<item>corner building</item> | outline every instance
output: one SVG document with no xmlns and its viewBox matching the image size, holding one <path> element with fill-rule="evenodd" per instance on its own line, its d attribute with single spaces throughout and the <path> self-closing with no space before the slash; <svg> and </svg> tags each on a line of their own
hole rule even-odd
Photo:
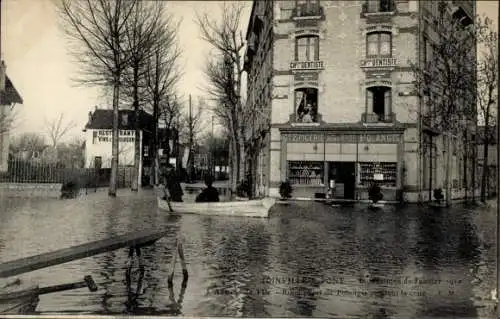
<svg viewBox="0 0 500 319">
<path fill-rule="evenodd" d="M 385 200 L 415 201 L 428 199 L 430 188 L 443 187 L 443 158 L 434 159 L 434 185 L 424 185 L 425 176 L 429 175 L 420 146 L 425 133 L 419 115 L 421 101 L 415 89 L 415 76 L 411 64 L 421 60 L 428 54 L 423 43 L 427 32 L 424 26 L 435 11 L 436 1 L 402 1 L 380 0 L 358 1 L 310 1 L 254 1 L 247 33 L 247 50 L 245 56 L 245 66 L 248 76 L 247 102 L 249 107 L 259 104 L 263 111 L 253 125 L 270 125 L 271 129 L 267 142 L 259 155 L 255 177 L 257 193 L 270 196 L 278 196 L 279 184 L 287 179 L 291 182 L 295 197 L 313 197 L 318 193 L 325 193 L 330 183 L 334 181 L 336 198 L 351 199 L 368 199 L 367 189 L 375 177 L 380 180 Z M 472 22 L 476 4 L 472 1 L 447 1 L 449 13 L 461 18 L 468 17 Z M 452 180 L 460 180 L 458 165 L 453 165 Z"/>
</svg>

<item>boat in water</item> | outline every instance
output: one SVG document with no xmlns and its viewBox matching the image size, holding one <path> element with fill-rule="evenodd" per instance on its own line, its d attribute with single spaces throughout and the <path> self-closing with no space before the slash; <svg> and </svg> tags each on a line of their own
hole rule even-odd
<svg viewBox="0 0 500 319">
<path fill-rule="evenodd" d="M 217 216 L 227 216 L 250 217 L 254 217 L 265 218 L 269 217 L 269 212 L 272 206 L 275 204 L 276 200 L 272 198 L 267 198 L 252 200 L 242 200 L 222 202 L 206 202 L 202 203 L 190 202 L 168 202 L 157 195 L 158 208 L 174 214 L 193 214 Z"/>
<path fill-rule="evenodd" d="M 20 315 L 32 313 L 35 311 L 39 301 L 38 286 L 32 286 L 32 287 L 17 291 L 10 289 L 3 289 L 0 293 L 0 314 Z"/>
</svg>

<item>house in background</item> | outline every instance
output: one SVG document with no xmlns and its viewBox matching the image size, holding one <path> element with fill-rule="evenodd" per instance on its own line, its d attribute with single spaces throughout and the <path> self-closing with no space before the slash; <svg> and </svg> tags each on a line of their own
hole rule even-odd
<svg viewBox="0 0 500 319">
<path fill-rule="evenodd" d="M 6 74 L 6 67 L 4 61 L 1 61 L 0 66 L 0 172 L 6 172 L 8 169 L 9 141 L 11 128 L 12 112 L 15 103 L 22 104 L 23 100 Z"/>
<path fill-rule="evenodd" d="M 83 131 L 85 132 L 85 168 L 111 168 L 112 150 L 112 141 L 113 109 L 100 109 L 96 107 L 95 112 L 89 112 L 89 119 Z M 141 109 L 139 117 L 139 124 L 140 132 L 139 136 L 141 153 L 140 162 L 139 185 L 144 185 L 149 184 L 149 176 L 153 159 L 154 135 L 155 126 L 153 116 Z M 135 135 L 135 112 L 132 110 L 119 110 L 119 155 L 118 162 L 120 167 L 134 167 Z M 170 147 L 170 157 L 176 157 L 178 153 L 177 141 L 178 137 L 175 130 L 168 133 L 166 129 L 158 128 L 158 142 L 159 154 L 162 154 L 163 149 Z"/>
<path fill-rule="evenodd" d="M 85 134 L 85 168 L 111 168 L 112 150 L 113 109 L 100 109 L 96 107 L 95 112 L 89 112 L 89 117 L 88 122 L 83 130 Z M 118 162 L 120 167 L 134 167 L 135 133 L 135 112 L 132 110 L 119 110 L 119 151 Z M 153 116 L 141 110 L 139 117 L 139 124 L 140 132 L 138 137 L 140 141 L 141 156 L 139 165 L 140 171 L 138 178 L 140 186 L 142 178 L 142 173 L 145 165 L 149 165 L 150 159 L 149 145 L 152 138 L 152 133 L 154 126 Z"/>
</svg>

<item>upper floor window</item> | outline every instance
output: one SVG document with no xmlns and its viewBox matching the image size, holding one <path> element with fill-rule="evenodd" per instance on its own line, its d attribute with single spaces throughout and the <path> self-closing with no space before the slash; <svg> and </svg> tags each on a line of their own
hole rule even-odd
<svg viewBox="0 0 500 319">
<path fill-rule="evenodd" d="M 316 16 L 321 15 L 321 10 L 319 4 L 319 0 L 296 0 L 295 5 L 295 16 L 298 17 Z"/>
<path fill-rule="evenodd" d="M 392 37 L 391 33 L 387 32 L 372 32 L 367 35 L 367 56 L 375 57 L 379 57 L 381 56 L 386 57 L 390 57 L 391 55 L 392 41 Z"/>
<path fill-rule="evenodd" d="M 387 12 L 392 12 L 394 9 L 394 5 L 393 0 L 367 0 L 366 7 L 368 13 Z"/>
<path fill-rule="evenodd" d="M 314 88 L 301 88 L 295 90 L 295 107 L 297 122 L 308 123 L 313 123 L 318 121 L 317 113 L 318 109 L 318 90 Z"/>
<path fill-rule="evenodd" d="M 374 87 L 367 88 L 367 108 L 369 113 L 376 114 L 378 122 L 385 122 L 390 119 L 391 105 L 391 100 L 392 92 L 390 87 L 378 86 Z"/>
<path fill-rule="evenodd" d="M 315 61 L 319 60 L 319 36 L 305 36 L 301 37 L 296 37 L 296 61 Z"/>
</svg>

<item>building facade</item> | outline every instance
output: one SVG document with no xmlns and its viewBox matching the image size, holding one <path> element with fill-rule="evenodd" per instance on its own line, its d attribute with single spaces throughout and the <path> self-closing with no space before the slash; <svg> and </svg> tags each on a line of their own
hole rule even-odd
<svg viewBox="0 0 500 319">
<path fill-rule="evenodd" d="M 6 73 L 6 66 L 3 60 L 0 63 L 0 172 L 7 172 L 8 168 L 9 144 L 12 126 L 13 114 L 12 115 L 13 108 L 16 103 L 21 104 L 24 102 Z"/>
<path fill-rule="evenodd" d="M 443 187 L 443 171 L 438 158 L 434 170 L 433 185 L 424 185 L 426 173 L 422 147 L 423 131 L 419 108 L 422 101 L 415 89 L 414 63 L 418 63 L 426 53 L 422 44 L 426 35 L 423 25 L 434 7 L 434 1 L 402 1 L 380 0 L 358 1 L 328 1 L 307 0 L 303 1 L 254 1 L 247 34 L 247 51 L 245 55 L 245 68 L 248 74 L 247 107 L 261 107 L 263 115 L 256 120 L 255 125 L 266 125 L 271 129 L 268 139 L 260 153 L 255 176 L 257 192 L 269 196 L 278 196 L 279 184 L 287 179 L 292 185 L 296 197 L 314 197 L 316 193 L 325 193 L 329 186 L 335 186 L 335 197 L 347 199 L 366 199 L 367 189 L 375 179 L 381 186 L 386 200 L 415 201 L 428 199 L 429 189 Z M 447 1 L 448 11 L 454 15 L 458 12 L 472 19 L 476 4 L 472 1 Z M 460 165 L 452 165 L 452 180 L 459 180 Z M 460 185 L 454 183 L 454 194 L 460 194 Z"/>
</svg>

